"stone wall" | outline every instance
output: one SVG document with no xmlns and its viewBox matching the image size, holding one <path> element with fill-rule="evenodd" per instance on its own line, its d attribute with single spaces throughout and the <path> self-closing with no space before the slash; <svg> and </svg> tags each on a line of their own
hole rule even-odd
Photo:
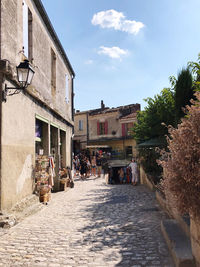
<svg viewBox="0 0 200 267">
<path fill-rule="evenodd" d="M 89 116 L 89 140 L 93 140 L 105 138 L 114 138 L 121 137 L 122 135 L 122 133 L 119 121 L 117 118 L 118 116 L 118 112 L 112 112 L 108 113 Z M 98 120 L 99 122 L 103 122 L 107 121 L 108 123 L 108 134 L 106 135 L 97 135 L 97 124 Z M 112 132 L 114 131 L 117 133 L 113 135 Z"/>
<path fill-rule="evenodd" d="M 193 255 L 195 258 L 196 262 L 196 266 L 199 267 L 200 265 L 200 219 L 196 218 L 191 218 L 190 232 L 192 248 Z"/>
<path fill-rule="evenodd" d="M 48 124 L 48 130 L 52 123 L 56 129 L 62 129 L 66 134 L 66 143 L 65 141 L 66 151 L 65 162 L 66 166 L 71 166 L 71 142 L 73 122 L 72 119 L 72 101 L 73 71 L 66 62 L 66 56 L 61 53 L 57 43 L 50 33 L 35 4 L 37 0 L 24 0 L 32 14 L 32 20 L 33 38 L 32 42 L 33 50 L 33 60 L 31 60 L 35 73 L 31 86 L 26 89 L 28 93 L 22 93 L 7 97 L 7 102 L 2 104 L 2 134 L 1 138 L 2 144 L 1 197 L 1 210 L 4 211 L 8 210 L 19 201 L 32 193 L 34 188 L 35 143 L 35 138 L 36 116 L 44 117 Z M 22 0 L 0 0 L 1 8 L 1 58 L 5 60 L 9 66 L 9 72 L 4 77 L 5 82 L 1 85 L 4 89 L 5 84 L 12 87 L 16 86 L 16 67 L 22 60 L 26 59 L 23 50 L 23 9 Z M 55 93 L 52 95 L 51 58 L 51 51 L 54 50 L 56 61 L 56 82 Z M 50 134 L 48 142 L 50 148 Z M 59 152 L 56 157 L 59 158 Z"/>
<path fill-rule="evenodd" d="M 19 201 L 33 192 L 34 186 L 34 178 L 35 152 L 35 119 L 37 114 L 46 118 L 50 122 L 66 131 L 66 166 L 70 166 L 71 162 L 71 141 L 72 129 L 57 119 L 46 110 L 34 103 L 22 93 L 8 98 L 7 102 L 3 104 L 3 115 L 2 119 L 3 123 L 2 128 L 2 186 L 1 188 L 2 192 L 1 196 L 2 210 L 10 208 Z"/>
<path fill-rule="evenodd" d="M 33 59 L 32 63 L 35 68 L 35 75 L 32 84 L 29 88 L 29 91 L 65 117 L 65 119 L 72 120 L 72 115 L 71 105 L 72 103 L 72 74 L 70 69 L 66 65 L 56 45 L 48 31 L 44 22 L 34 4 L 34 1 L 29 0 L 25 0 L 32 14 L 33 20 Z M 2 58 L 8 60 L 16 74 L 15 68 L 25 57 L 23 53 L 23 23 L 22 0 L 14 0 L 10 1 L 6 0 L 2 0 L 1 3 L 2 12 L 1 25 L 1 48 Z M 51 49 L 55 52 L 56 58 L 56 94 L 53 98 L 51 91 Z M 66 74 L 69 80 L 66 85 Z M 68 91 L 66 94 L 66 88 L 68 85 Z"/>
<path fill-rule="evenodd" d="M 74 119 L 74 132 L 75 136 L 87 136 L 87 113 L 76 113 Z M 79 130 L 79 120 L 82 120 L 83 122 L 83 130 Z"/>
<path fill-rule="evenodd" d="M 148 176 L 145 172 L 142 166 L 140 164 L 139 168 L 140 180 L 141 184 L 145 184 L 143 185 L 149 186 L 147 187 L 151 190 L 155 190 L 154 186 L 148 178 Z"/>
</svg>

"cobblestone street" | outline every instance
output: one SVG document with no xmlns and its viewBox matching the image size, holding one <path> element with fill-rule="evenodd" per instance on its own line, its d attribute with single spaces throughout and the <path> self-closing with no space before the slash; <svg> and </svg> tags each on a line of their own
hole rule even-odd
<svg viewBox="0 0 200 267">
<path fill-rule="evenodd" d="M 154 194 L 145 187 L 141 185 L 134 187 L 130 185 L 106 185 L 103 178 L 90 178 L 85 181 L 75 180 L 75 187 L 65 192 L 61 192 L 53 194 L 51 202 L 44 209 L 33 215 L 25 219 L 20 223 L 14 227 L 6 231 L 6 233 L 0 237 L 0 266 L 49 266 L 54 267 L 61 266 L 78 266 L 82 267 L 91 266 L 133 266 L 137 267 L 142 266 L 173 266 L 172 260 L 160 230 L 160 222 L 164 215 L 156 203 Z"/>
</svg>

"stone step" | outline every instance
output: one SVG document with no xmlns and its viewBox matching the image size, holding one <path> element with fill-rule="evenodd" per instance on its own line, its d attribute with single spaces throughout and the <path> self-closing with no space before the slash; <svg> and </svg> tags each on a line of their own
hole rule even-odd
<svg viewBox="0 0 200 267">
<path fill-rule="evenodd" d="M 16 223 L 18 223 L 24 219 L 25 218 L 31 215 L 36 213 L 42 209 L 44 208 L 44 204 L 40 203 L 39 204 L 39 200 L 38 202 L 31 205 L 25 208 L 23 211 L 19 212 L 15 212 L 14 214 L 16 219 Z"/>
<path fill-rule="evenodd" d="M 39 202 L 39 198 L 37 195 L 33 194 L 25 198 L 18 203 L 10 210 L 9 214 L 1 214 L 0 217 L 0 227 L 5 228 L 10 228 L 12 227 L 24 219 L 24 218 L 29 216 L 37 212 L 43 208 L 44 206 L 43 204 Z"/>
<path fill-rule="evenodd" d="M 175 219 L 166 219 L 161 222 L 161 229 L 164 237 L 171 253 L 176 267 L 194 267 L 195 263 L 194 258 L 192 254 L 191 244 L 190 240 L 183 231 Z"/>
</svg>

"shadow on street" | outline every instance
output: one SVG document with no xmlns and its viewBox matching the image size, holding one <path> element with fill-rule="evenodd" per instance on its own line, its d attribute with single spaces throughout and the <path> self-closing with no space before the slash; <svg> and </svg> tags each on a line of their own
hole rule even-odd
<svg viewBox="0 0 200 267">
<path fill-rule="evenodd" d="M 133 266 L 139 264 L 143 266 L 173 266 L 171 259 L 168 254 L 167 248 L 160 231 L 160 221 L 165 215 L 158 207 L 155 201 L 154 194 L 145 187 L 140 185 L 135 187 L 128 185 L 107 185 L 103 184 L 98 186 L 98 188 L 85 195 L 85 198 L 80 200 L 81 203 L 92 199 L 92 205 L 87 205 L 84 211 L 85 217 L 90 221 L 89 225 L 78 230 L 84 233 L 84 239 L 78 241 L 78 245 L 84 246 L 90 244 L 90 251 L 101 251 L 111 249 L 111 253 L 104 256 L 104 261 L 109 263 L 118 261 L 115 266 Z M 119 253 L 121 259 L 119 263 Z"/>
</svg>

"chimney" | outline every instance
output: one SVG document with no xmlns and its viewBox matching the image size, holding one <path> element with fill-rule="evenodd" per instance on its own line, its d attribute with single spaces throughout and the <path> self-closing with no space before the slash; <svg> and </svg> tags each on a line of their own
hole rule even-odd
<svg viewBox="0 0 200 267">
<path fill-rule="evenodd" d="M 101 102 L 101 109 L 103 110 L 105 107 L 105 105 L 102 99 Z"/>
</svg>

